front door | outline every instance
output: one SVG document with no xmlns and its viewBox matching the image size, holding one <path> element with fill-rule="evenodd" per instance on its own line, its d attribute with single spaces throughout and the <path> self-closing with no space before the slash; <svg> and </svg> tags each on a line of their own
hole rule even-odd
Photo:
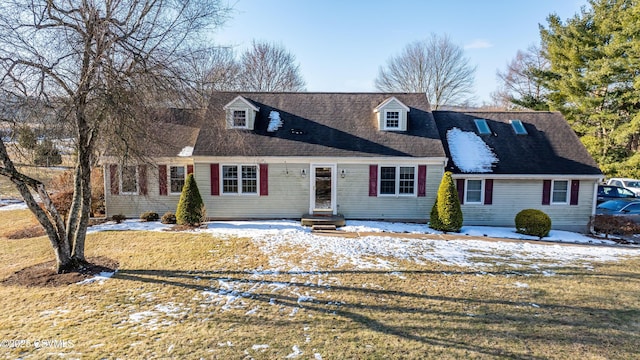
<svg viewBox="0 0 640 360">
<path fill-rule="evenodd" d="M 311 165 L 311 186 L 310 213 L 325 213 L 336 214 L 336 180 L 335 176 L 336 170 L 336 165 Z"/>
</svg>

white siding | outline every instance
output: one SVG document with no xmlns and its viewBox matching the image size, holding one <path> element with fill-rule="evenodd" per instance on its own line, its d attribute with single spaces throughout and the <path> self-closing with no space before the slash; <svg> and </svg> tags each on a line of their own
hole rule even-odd
<svg viewBox="0 0 640 360">
<path fill-rule="evenodd" d="M 343 214 L 346 218 L 365 219 L 382 219 L 386 220 L 399 219 L 418 221 L 428 221 L 429 215 L 436 196 L 438 187 L 443 174 L 443 166 L 427 166 L 426 197 L 408 196 L 382 196 L 374 197 L 369 195 L 369 164 L 342 165 L 338 164 L 338 174 L 344 168 L 347 174 L 345 178 L 338 178 L 337 202 L 338 208 L 338 213 Z M 416 172 L 416 181 L 418 175 Z"/>
<path fill-rule="evenodd" d="M 106 215 L 108 217 L 118 214 L 124 215 L 130 218 L 138 218 L 143 212 L 152 211 L 157 213 L 161 216 L 166 212 L 175 212 L 180 195 L 173 195 L 163 196 L 159 195 L 159 180 L 158 176 L 159 172 L 157 166 L 147 165 L 147 181 L 148 195 L 111 195 L 109 167 L 108 165 L 104 168 L 105 176 L 105 193 Z M 183 159 L 176 159 L 175 161 L 166 163 L 169 166 L 187 165 L 190 163 Z M 169 167 L 166 171 L 169 172 Z M 198 185 L 200 190 L 200 183 Z"/>
<path fill-rule="evenodd" d="M 207 216 L 211 218 L 299 218 L 309 210 L 309 164 L 268 164 L 268 196 L 250 195 L 225 195 L 211 196 L 210 163 L 195 163 L 195 169 L 196 179 L 207 210 Z M 307 175 L 301 176 L 301 169 L 305 169 Z"/>
<path fill-rule="evenodd" d="M 514 218 L 520 210 L 531 208 L 543 211 L 552 218 L 552 228 L 557 229 L 563 229 L 575 231 L 585 231 L 592 211 L 594 180 L 584 180 L 580 181 L 578 205 L 559 204 L 542 205 L 543 180 L 494 180 L 493 191 L 493 205 L 473 204 L 462 204 L 464 225 L 498 226 L 505 227 L 515 227 Z M 570 188 L 567 196 L 570 197 Z"/>
</svg>

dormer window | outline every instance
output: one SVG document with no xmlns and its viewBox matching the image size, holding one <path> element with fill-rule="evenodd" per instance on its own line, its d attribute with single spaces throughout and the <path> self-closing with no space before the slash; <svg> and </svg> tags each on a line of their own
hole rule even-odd
<svg viewBox="0 0 640 360">
<path fill-rule="evenodd" d="M 400 115 L 399 111 L 385 111 L 385 128 L 388 129 L 395 129 L 399 128 L 400 123 Z"/>
<path fill-rule="evenodd" d="M 408 114 L 411 109 L 394 97 L 390 97 L 384 101 L 373 110 L 377 115 L 377 125 L 379 130 L 396 131 L 407 131 Z"/>
<path fill-rule="evenodd" d="M 234 110 L 233 113 L 233 127 L 240 128 L 246 128 L 247 126 L 246 119 L 247 121 L 247 111 L 245 110 Z"/>
<path fill-rule="evenodd" d="M 253 103 L 241 96 L 238 96 L 222 108 L 226 111 L 226 127 L 229 129 L 244 129 L 253 130 L 255 122 L 256 114 L 259 110 Z"/>
</svg>

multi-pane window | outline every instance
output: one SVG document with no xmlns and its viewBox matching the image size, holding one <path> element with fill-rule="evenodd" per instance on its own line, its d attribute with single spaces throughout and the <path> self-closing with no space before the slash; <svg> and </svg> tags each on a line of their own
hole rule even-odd
<svg viewBox="0 0 640 360">
<path fill-rule="evenodd" d="M 386 112 L 385 113 L 385 127 L 388 128 L 399 128 L 400 113 L 397 111 L 388 111 Z"/>
<path fill-rule="evenodd" d="M 414 194 L 415 174 L 415 167 L 400 167 L 399 180 L 399 194 Z"/>
<path fill-rule="evenodd" d="M 138 194 L 137 170 L 137 166 L 122 166 L 121 171 L 121 193 L 126 194 Z"/>
<path fill-rule="evenodd" d="M 245 127 L 247 126 L 246 119 L 247 115 L 247 111 L 245 110 L 234 110 L 233 113 L 233 126 L 236 127 Z"/>
<path fill-rule="evenodd" d="M 568 195 L 568 180 L 554 180 L 552 190 L 552 203 L 567 203 Z"/>
<path fill-rule="evenodd" d="M 396 193 L 395 189 L 396 177 L 396 167 L 381 167 L 380 174 L 380 194 L 388 195 Z"/>
<path fill-rule="evenodd" d="M 257 193 L 257 166 L 248 166 L 242 165 L 242 193 Z"/>
<path fill-rule="evenodd" d="M 222 190 L 223 194 L 257 194 L 258 190 L 258 173 L 256 165 L 222 165 Z"/>
<path fill-rule="evenodd" d="M 181 193 L 185 182 L 185 166 L 170 166 L 170 172 L 169 176 L 170 192 L 173 193 Z"/>
<path fill-rule="evenodd" d="M 466 196 L 465 203 L 482 203 L 482 180 L 466 180 Z"/>
<path fill-rule="evenodd" d="M 380 185 L 379 187 L 381 195 L 411 195 L 415 194 L 415 167 L 393 166 L 382 166 L 380 169 Z"/>
</svg>

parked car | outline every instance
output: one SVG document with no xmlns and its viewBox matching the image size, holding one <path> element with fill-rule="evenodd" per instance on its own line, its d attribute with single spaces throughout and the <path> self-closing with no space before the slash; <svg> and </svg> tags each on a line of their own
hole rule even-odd
<svg viewBox="0 0 640 360">
<path fill-rule="evenodd" d="M 626 199 L 618 199 L 616 200 L 609 200 L 604 202 L 600 204 L 596 207 L 596 215 L 611 215 L 622 216 L 637 223 L 640 223 L 640 200 Z"/>
<path fill-rule="evenodd" d="M 636 194 L 636 196 L 640 196 L 640 180 L 635 179 L 623 178 L 612 178 L 608 180 L 606 184 L 621 187 L 623 187 L 629 190 L 630 190 Z"/>
<path fill-rule="evenodd" d="M 608 200 L 628 198 L 636 198 L 636 194 L 630 190 L 625 188 L 616 186 L 608 185 L 599 185 L 598 187 L 597 202 L 598 204 Z"/>
</svg>

